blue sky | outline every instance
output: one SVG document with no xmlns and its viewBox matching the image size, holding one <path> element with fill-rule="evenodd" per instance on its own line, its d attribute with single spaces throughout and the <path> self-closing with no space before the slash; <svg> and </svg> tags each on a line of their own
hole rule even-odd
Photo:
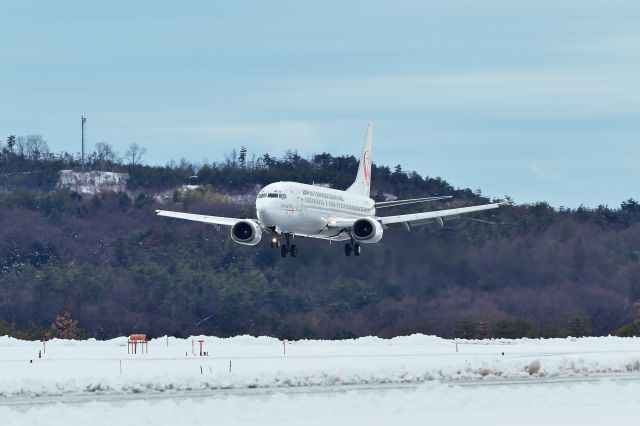
<svg viewBox="0 0 640 426">
<path fill-rule="evenodd" d="M 374 121 L 374 161 L 444 178 L 456 186 L 478 188 L 491 197 L 510 195 L 518 202 L 548 201 L 555 206 L 616 206 L 629 197 L 640 199 L 640 3 L 636 1 L 408 1 L 319 2 L 281 1 L 234 2 L 230 1 L 108 1 L 3 1 L 0 17 L 0 135 L 43 133 L 53 151 L 79 151 L 79 115 L 86 113 L 89 145 L 106 140 L 122 152 L 133 141 L 147 147 L 146 162 L 163 164 L 172 159 L 219 161 L 233 149 L 245 145 L 251 153 L 280 155 L 287 149 L 296 149 L 304 156 L 322 152 L 358 155 L 367 121 Z"/>
</svg>

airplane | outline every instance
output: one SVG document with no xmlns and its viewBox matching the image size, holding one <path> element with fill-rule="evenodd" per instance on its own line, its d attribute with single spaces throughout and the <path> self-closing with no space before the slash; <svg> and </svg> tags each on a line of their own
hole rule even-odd
<svg viewBox="0 0 640 426">
<path fill-rule="evenodd" d="M 239 244 L 253 246 L 259 244 L 264 233 L 271 235 L 271 248 L 280 248 L 281 257 L 297 257 L 297 246 L 291 242 L 296 236 L 322 239 L 331 241 L 346 241 L 343 254 L 360 256 L 363 244 L 374 244 L 381 240 L 385 229 L 399 227 L 409 231 L 416 226 L 434 222 L 443 227 L 443 219 L 455 218 L 463 214 L 498 208 L 507 203 L 499 202 L 475 206 L 388 216 L 377 216 L 377 209 L 448 199 L 452 196 L 438 196 L 400 200 L 377 202 L 370 198 L 372 155 L 372 122 L 367 129 L 356 178 L 352 185 L 345 191 L 294 182 L 278 182 L 267 185 L 257 194 L 256 203 L 257 219 L 221 217 L 162 210 L 155 210 L 158 216 L 180 219 L 230 227 L 231 240 Z"/>
</svg>

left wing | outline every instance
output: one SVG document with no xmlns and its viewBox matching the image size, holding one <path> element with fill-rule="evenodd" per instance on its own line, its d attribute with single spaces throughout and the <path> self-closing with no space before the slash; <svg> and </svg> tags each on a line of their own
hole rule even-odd
<svg viewBox="0 0 640 426">
<path fill-rule="evenodd" d="M 463 214 L 499 208 L 501 205 L 505 205 L 507 203 L 494 203 L 468 207 L 449 209 L 411 214 L 406 214 L 393 216 L 379 217 L 378 219 L 383 226 L 387 226 L 396 224 L 400 224 L 408 229 L 412 224 L 416 225 L 435 220 L 441 221 L 442 218 L 453 217 Z"/>
<path fill-rule="evenodd" d="M 156 210 L 157 215 L 161 216 L 174 218 L 200 222 L 218 225 L 231 226 L 235 225 L 235 224 L 242 219 L 234 218 L 222 217 L 203 215 L 194 214 L 170 211 Z"/>
</svg>

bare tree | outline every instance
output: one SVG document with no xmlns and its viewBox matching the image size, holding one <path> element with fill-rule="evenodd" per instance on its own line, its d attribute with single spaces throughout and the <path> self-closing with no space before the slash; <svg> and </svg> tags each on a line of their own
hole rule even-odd
<svg viewBox="0 0 640 426">
<path fill-rule="evenodd" d="M 22 136 L 18 136 L 16 139 L 16 143 L 15 147 L 16 153 L 19 157 L 26 157 L 26 137 Z"/>
<path fill-rule="evenodd" d="M 118 163 L 120 159 L 118 153 L 114 150 L 112 146 L 106 142 L 102 141 L 97 143 L 94 151 L 90 157 L 93 163 L 100 166 L 105 166 L 112 165 Z"/>
<path fill-rule="evenodd" d="M 125 153 L 125 157 L 128 161 L 130 165 L 135 165 L 139 164 L 143 156 L 146 152 L 146 148 L 141 146 L 136 143 L 131 143 L 128 150 Z"/>
<path fill-rule="evenodd" d="M 17 154 L 22 157 L 32 160 L 38 160 L 46 157 L 49 153 L 49 148 L 47 143 L 43 136 L 39 134 L 33 134 L 31 135 L 16 137 L 16 142 Z"/>
</svg>

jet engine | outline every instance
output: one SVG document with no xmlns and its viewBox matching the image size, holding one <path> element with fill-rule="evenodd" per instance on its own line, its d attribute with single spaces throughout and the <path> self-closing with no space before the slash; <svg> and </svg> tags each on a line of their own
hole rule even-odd
<svg viewBox="0 0 640 426">
<path fill-rule="evenodd" d="M 383 237 L 383 229 L 381 224 L 377 220 L 370 218 L 362 218 L 354 222 L 351 229 L 353 237 L 357 241 L 365 243 L 377 243 Z"/>
<path fill-rule="evenodd" d="M 257 223 L 251 220 L 241 220 L 234 224 L 231 229 L 231 239 L 235 242 L 240 244 L 253 246 L 258 244 L 261 240 L 262 236 L 262 230 Z"/>
</svg>

